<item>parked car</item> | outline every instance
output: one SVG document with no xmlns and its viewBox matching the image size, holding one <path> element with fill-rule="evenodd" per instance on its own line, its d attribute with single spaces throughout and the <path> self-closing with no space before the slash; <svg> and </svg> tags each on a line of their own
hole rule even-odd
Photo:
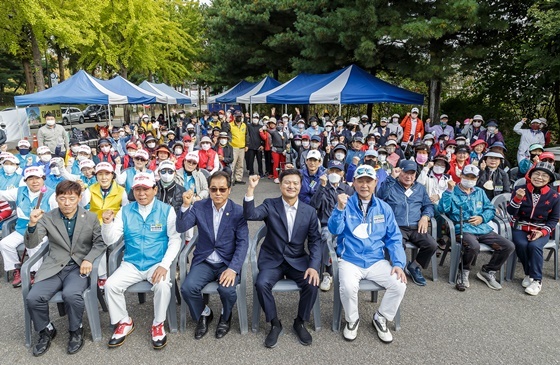
<svg viewBox="0 0 560 365">
<path fill-rule="evenodd" d="M 63 125 L 67 125 L 72 123 L 76 123 L 83 124 L 85 120 L 84 115 L 81 110 L 75 107 L 63 107 L 61 108 L 62 114 L 62 123 Z"/>
<path fill-rule="evenodd" d="M 107 105 L 89 105 L 83 112 L 83 113 L 85 120 L 88 120 L 100 122 L 103 120 L 108 120 L 109 116 L 108 112 Z M 111 115 L 113 115 L 113 111 L 111 109 Z"/>
</svg>

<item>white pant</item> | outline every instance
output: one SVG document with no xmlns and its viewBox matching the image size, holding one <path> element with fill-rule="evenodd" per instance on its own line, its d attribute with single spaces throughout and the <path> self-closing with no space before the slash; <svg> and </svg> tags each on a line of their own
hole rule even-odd
<svg viewBox="0 0 560 365">
<path fill-rule="evenodd" d="M 123 261 L 117 269 L 107 280 L 105 284 L 105 294 L 111 321 L 111 324 L 115 324 L 125 318 L 129 317 L 126 308 L 126 303 L 124 294 L 127 288 L 136 283 L 146 280 L 151 282 L 151 278 L 154 272 L 159 265 L 157 264 L 145 271 L 139 271 L 133 264 Z M 170 302 L 171 296 L 171 284 L 169 270 L 165 279 L 152 286 L 152 290 L 154 293 L 154 322 L 159 323 L 165 322 L 166 317 L 166 312 Z"/>
<path fill-rule="evenodd" d="M 343 259 L 339 259 L 339 270 L 340 292 L 341 300 L 345 313 L 346 322 L 353 323 L 359 319 L 358 302 L 358 298 L 359 284 L 360 280 L 365 279 L 372 281 L 387 289 L 381 301 L 378 312 L 388 320 L 392 321 L 397 311 L 404 296 L 406 288 L 406 284 L 402 283 L 395 274 L 391 275 L 392 265 L 386 260 L 379 261 L 368 268 L 363 269 Z"/>
<path fill-rule="evenodd" d="M 3 258 L 4 266 L 4 270 L 8 271 L 16 269 L 16 265 L 20 263 L 20 259 L 18 255 L 17 248 L 20 244 L 23 244 L 24 239 L 22 235 L 16 231 L 15 231 L 10 234 L 0 241 L 0 250 Z M 41 243 L 35 248 L 31 249 L 27 249 L 27 253 L 30 258 L 38 251 L 47 240 L 46 236 Z M 34 272 L 38 271 L 42 263 L 42 258 L 38 262 L 31 267 L 31 271 Z"/>
<path fill-rule="evenodd" d="M 194 235 L 194 227 L 185 232 L 185 241 L 191 241 Z M 183 242 L 184 244 L 184 241 Z"/>
</svg>

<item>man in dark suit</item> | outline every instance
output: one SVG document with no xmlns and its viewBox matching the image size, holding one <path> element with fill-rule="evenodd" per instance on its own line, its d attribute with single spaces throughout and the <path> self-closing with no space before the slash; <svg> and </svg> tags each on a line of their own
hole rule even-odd
<svg viewBox="0 0 560 365">
<path fill-rule="evenodd" d="M 312 344 L 312 338 L 305 326 L 305 321 L 309 320 L 310 312 L 316 299 L 319 280 L 318 272 L 320 267 L 322 251 L 320 234 L 316 212 L 314 208 L 298 200 L 302 179 L 301 173 L 295 169 L 286 169 L 279 175 L 281 197 L 264 200 L 260 206 L 255 208 L 253 192 L 259 181 L 258 175 L 250 176 L 248 189 L 244 201 L 244 215 L 247 220 L 256 221 L 263 220 L 267 226 L 267 235 L 262 245 L 258 259 L 259 273 L 255 284 L 259 302 L 265 313 L 266 321 L 271 323 L 271 329 L 265 341 L 265 346 L 271 348 L 276 347 L 278 337 L 282 331 L 282 326 L 277 316 L 276 307 L 272 291 L 273 286 L 284 277 L 295 281 L 301 289 L 297 317 L 294 322 L 293 328 L 300 342 L 304 345 Z M 309 255 L 305 249 L 305 243 L 306 239 Z"/>
<path fill-rule="evenodd" d="M 181 287 L 182 295 L 189 307 L 191 316 L 197 323 L 195 334 L 195 339 L 200 339 L 208 332 L 208 324 L 213 318 L 213 314 L 210 308 L 205 305 L 201 291 L 210 282 L 218 280 L 219 284 L 218 290 L 223 306 L 223 310 L 215 334 L 216 338 L 223 338 L 230 330 L 232 309 L 237 300 L 236 287 L 239 281 L 239 275 L 248 250 L 248 229 L 247 222 L 243 216 L 243 208 L 229 199 L 231 191 L 231 175 L 224 171 L 217 171 L 208 178 L 210 198 L 196 202 L 192 206 L 193 191 L 189 190 L 183 193 L 183 204 L 177 220 L 177 229 L 179 233 L 185 232 L 196 225 L 198 229 L 198 240 L 194 253 L 190 271 Z"/>
<path fill-rule="evenodd" d="M 84 342 L 83 337 L 82 319 L 85 305 L 82 294 L 88 285 L 88 276 L 92 269 L 92 264 L 95 259 L 104 252 L 106 247 L 101 235 L 101 229 L 97 215 L 78 207 L 82 190 L 80 183 L 70 181 L 63 181 L 56 186 L 56 200 L 58 204 L 58 209 L 54 209 L 46 213 L 40 209 L 35 209 L 31 212 L 28 227 L 24 236 L 24 243 L 29 248 L 34 248 L 42 242 L 44 237 L 48 236 L 49 246 L 49 252 L 35 277 L 35 282 L 26 299 L 26 303 L 36 330 L 40 333 L 39 339 L 33 350 L 33 356 L 41 356 L 48 350 L 51 340 L 56 336 L 56 330 L 49 318 L 49 308 L 48 301 L 61 289 L 65 307 L 68 316 L 70 336 L 67 350 L 68 354 L 74 354 L 82 348 Z"/>
</svg>

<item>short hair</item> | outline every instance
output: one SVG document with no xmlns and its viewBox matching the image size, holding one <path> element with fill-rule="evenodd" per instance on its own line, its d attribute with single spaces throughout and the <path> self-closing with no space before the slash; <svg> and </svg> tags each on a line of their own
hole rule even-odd
<svg viewBox="0 0 560 365">
<path fill-rule="evenodd" d="M 281 172 L 279 176 L 279 181 L 282 182 L 284 177 L 291 175 L 296 175 L 300 178 L 300 182 L 301 182 L 303 178 L 302 173 L 298 170 L 293 168 L 291 169 L 287 169 Z"/>
<path fill-rule="evenodd" d="M 45 115 L 45 118 L 50 117 L 54 117 L 54 116 L 51 112 L 47 112 Z"/>
<path fill-rule="evenodd" d="M 217 171 L 212 174 L 207 178 L 207 182 L 208 186 L 210 186 L 213 179 L 221 177 L 223 177 L 226 179 L 227 187 L 230 188 L 232 183 L 230 174 L 222 170 L 223 171 Z"/>
<path fill-rule="evenodd" d="M 80 184 L 76 181 L 64 180 L 57 184 L 55 192 L 56 196 L 63 195 L 71 195 L 75 193 L 78 196 L 80 196 L 82 192 L 82 188 Z"/>
</svg>

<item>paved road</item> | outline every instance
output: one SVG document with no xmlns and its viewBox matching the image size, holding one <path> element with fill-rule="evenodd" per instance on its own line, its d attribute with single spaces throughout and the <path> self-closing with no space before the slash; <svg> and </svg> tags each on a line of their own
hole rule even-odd
<svg viewBox="0 0 560 365">
<path fill-rule="evenodd" d="M 211 325 L 211 331 L 204 339 L 196 341 L 193 337 L 195 325 L 189 318 L 186 333 L 170 334 L 168 347 L 161 351 L 151 350 L 149 329 L 154 314 L 149 295 L 146 304 L 139 305 L 134 295 L 128 298 L 129 312 L 136 322 L 136 330 L 121 348 L 110 350 L 105 345 L 111 333 L 108 313 L 101 313 L 103 340 L 97 343 L 91 341 L 86 323 L 87 342 L 79 355 L 72 356 L 66 355 L 67 331 L 67 319 L 59 317 L 55 305 L 51 309 L 52 319 L 59 332 L 47 354 L 37 360 L 24 345 L 21 290 L 12 288 L 4 280 L 0 280 L 0 297 L 3 305 L 0 311 L 0 364 L 96 364 L 133 362 L 139 364 L 173 363 L 200 364 L 276 364 L 295 363 L 318 364 L 466 364 L 551 364 L 560 362 L 560 351 L 557 341 L 560 335 L 558 309 L 560 282 L 553 281 L 553 262 L 545 262 L 543 290 L 538 297 L 531 297 L 523 293 L 520 283 L 522 275 L 518 264 L 515 282 L 506 282 L 502 291 L 492 291 L 475 278 L 471 278 L 471 288 L 461 294 L 447 283 L 448 262 L 439 268 L 440 282 L 429 281 L 425 288 L 409 284 L 402 306 L 402 330 L 394 334 L 394 342 L 387 346 L 378 340 L 371 323 L 371 317 L 377 305 L 368 301 L 369 295 L 360 294 L 360 307 L 361 323 L 356 341 L 350 343 L 345 341 L 340 334 L 331 331 L 333 292 L 320 293 L 323 330 L 318 332 L 310 331 L 313 336 L 313 344 L 307 348 L 299 344 L 290 327 L 296 312 L 297 294 L 276 295 L 280 318 L 285 328 L 276 349 L 265 349 L 263 343 L 267 330 L 263 324 L 262 314 L 260 332 L 240 335 L 237 316 L 233 318 L 232 330 L 224 339 L 216 340 L 213 336 L 216 320 Z M 269 180 L 264 180 L 257 188 L 256 196 L 257 204 L 266 197 L 278 195 L 278 187 Z M 245 186 L 233 187 L 232 199 L 238 203 L 242 202 Z M 211 298 L 210 307 L 218 313 L 221 306 L 217 296 Z M 489 259 L 487 254 L 481 254 L 474 272 Z M 253 292 L 249 289 L 247 297 L 249 313 L 252 309 Z M 251 235 L 255 233 L 261 223 L 251 222 L 249 226 Z M 425 273 L 431 280 L 431 269 Z"/>
</svg>

